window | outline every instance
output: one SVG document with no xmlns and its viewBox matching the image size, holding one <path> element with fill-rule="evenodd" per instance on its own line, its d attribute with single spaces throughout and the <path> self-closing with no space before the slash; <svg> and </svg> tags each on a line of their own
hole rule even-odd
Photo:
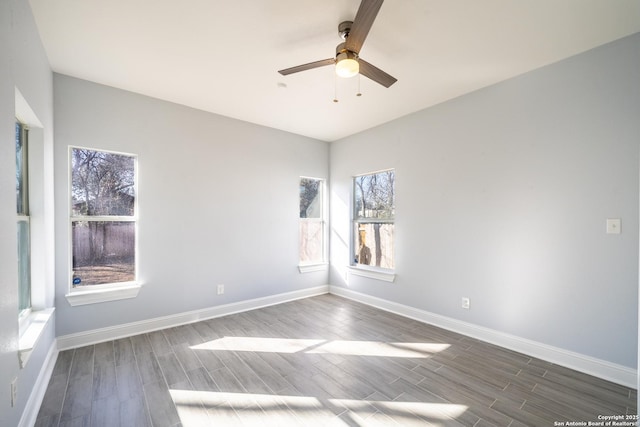
<svg viewBox="0 0 640 427">
<path fill-rule="evenodd" d="M 136 157 L 132 155 L 78 148 L 71 148 L 71 204 L 72 288 L 78 290 L 101 285 L 130 284 L 136 280 Z"/>
<path fill-rule="evenodd" d="M 353 245 L 353 265 L 360 265 L 373 266 L 386 269 L 394 269 L 394 226 L 395 204 L 394 198 L 395 174 L 393 169 L 380 172 L 357 176 L 353 180 L 354 185 L 353 192 L 354 196 Z"/>
<path fill-rule="evenodd" d="M 16 122 L 15 127 L 16 153 L 16 195 L 17 209 L 18 273 L 18 300 L 20 316 L 23 317 L 28 314 L 31 308 L 31 265 L 30 232 L 29 201 L 28 156 L 28 128 L 20 122 Z"/>
<path fill-rule="evenodd" d="M 299 239 L 299 261 L 301 265 L 321 264 L 325 262 L 325 246 L 324 242 L 325 228 L 323 198 L 323 193 L 324 181 L 320 179 L 302 177 L 300 180 L 300 185 L 299 190 L 300 194 Z"/>
<path fill-rule="evenodd" d="M 44 195 L 53 193 L 53 170 L 44 167 L 47 157 L 42 124 L 17 87 L 15 90 L 15 159 L 17 231 L 18 293 L 18 306 L 19 310 L 18 327 L 19 334 L 18 349 L 20 368 L 24 368 L 45 331 L 51 331 L 51 321 L 54 311 L 52 290 L 54 286 L 53 278 L 43 266 L 53 259 L 53 230 L 45 219 L 45 214 L 54 203 Z"/>
</svg>

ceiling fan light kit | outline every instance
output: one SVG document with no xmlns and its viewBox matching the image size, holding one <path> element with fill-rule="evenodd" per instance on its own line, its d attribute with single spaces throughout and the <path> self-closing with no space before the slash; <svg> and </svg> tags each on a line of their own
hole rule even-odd
<svg viewBox="0 0 640 427">
<path fill-rule="evenodd" d="M 345 43 L 340 43 L 336 49 L 336 60 L 335 69 L 336 73 L 339 77 L 346 78 L 353 77 L 359 73 L 359 68 L 358 57 L 356 53 L 349 51 L 344 48 Z"/>
<path fill-rule="evenodd" d="M 324 66 L 334 64 L 336 73 L 339 77 L 348 78 L 359 74 L 363 75 L 387 88 L 397 81 L 394 77 L 358 57 L 361 48 L 384 0 L 362 0 L 354 21 L 344 21 L 339 24 L 338 31 L 341 38 L 345 41 L 337 46 L 335 58 L 330 58 L 277 71 L 282 75 L 286 75 Z"/>
</svg>

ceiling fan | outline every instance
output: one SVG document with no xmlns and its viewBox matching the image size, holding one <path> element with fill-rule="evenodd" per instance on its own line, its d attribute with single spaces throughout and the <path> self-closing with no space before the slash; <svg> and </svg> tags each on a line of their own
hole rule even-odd
<svg viewBox="0 0 640 427">
<path fill-rule="evenodd" d="M 338 31 L 344 42 L 339 44 L 336 48 L 336 54 L 334 58 L 329 58 L 289 68 L 277 71 L 282 75 L 287 75 L 328 65 L 335 65 L 337 75 L 341 77 L 351 77 L 359 73 L 387 88 L 396 82 L 395 78 L 359 57 L 359 53 L 384 0 L 362 0 L 354 21 L 345 21 L 339 24 Z"/>
</svg>

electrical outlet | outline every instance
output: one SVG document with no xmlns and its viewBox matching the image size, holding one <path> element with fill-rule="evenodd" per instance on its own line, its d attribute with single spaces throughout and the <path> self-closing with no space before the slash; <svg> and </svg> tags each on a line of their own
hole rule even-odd
<svg viewBox="0 0 640 427">
<path fill-rule="evenodd" d="M 469 309 L 470 307 L 470 299 L 466 297 L 463 297 L 461 301 L 461 307 L 464 309 Z"/>
<path fill-rule="evenodd" d="M 217 287 L 217 295 L 223 295 L 224 293 L 224 284 L 218 284 Z"/>
<path fill-rule="evenodd" d="M 14 407 L 17 402 L 17 378 L 13 378 L 15 379 L 11 382 L 11 407 Z"/>
<path fill-rule="evenodd" d="M 621 232 L 621 220 L 618 218 L 614 218 L 612 219 L 610 218 L 606 220 L 606 233 L 609 234 L 620 234 Z"/>
</svg>

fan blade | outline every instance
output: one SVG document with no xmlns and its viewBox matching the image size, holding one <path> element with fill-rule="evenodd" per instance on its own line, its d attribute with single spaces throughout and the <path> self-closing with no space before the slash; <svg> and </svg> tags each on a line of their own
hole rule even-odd
<svg viewBox="0 0 640 427">
<path fill-rule="evenodd" d="M 350 51 L 357 53 L 359 53 L 366 38 L 370 30 L 384 0 L 362 0 L 348 36 L 345 42 L 346 43 L 345 48 Z"/>
<path fill-rule="evenodd" d="M 359 58 L 359 72 L 363 75 L 387 88 L 394 84 L 397 80 L 397 79 L 369 63 L 365 61 L 361 58 Z"/>
<path fill-rule="evenodd" d="M 313 62 L 306 64 L 293 67 L 277 71 L 282 75 L 287 75 L 311 69 L 334 64 L 335 62 L 335 58 L 330 58 L 322 60 Z"/>
</svg>

